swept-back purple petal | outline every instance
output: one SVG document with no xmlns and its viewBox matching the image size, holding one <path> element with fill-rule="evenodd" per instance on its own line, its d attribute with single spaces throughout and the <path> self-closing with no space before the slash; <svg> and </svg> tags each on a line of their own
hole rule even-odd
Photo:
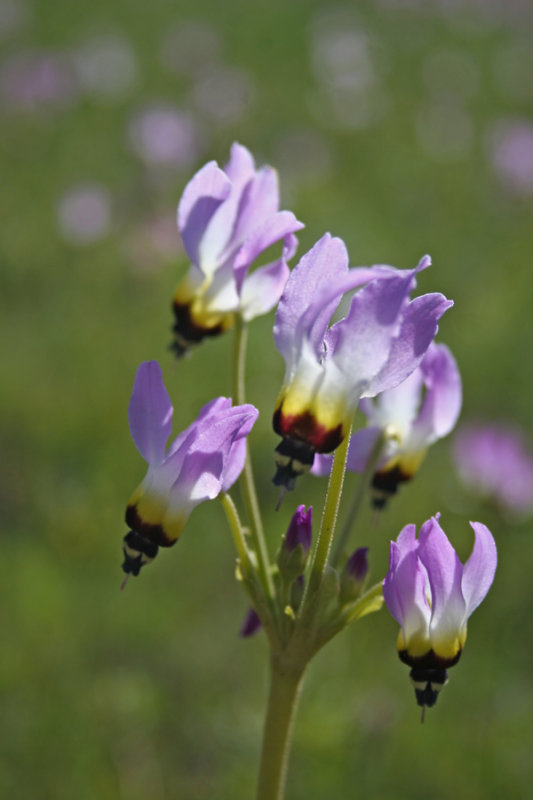
<svg viewBox="0 0 533 800">
<path fill-rule="evenodd" d="M 228 409 L 218 418 L 211 416 L 203 419 L 198 426 L 196 440 L 189 446 L 189 452 L 200 451 L 206 453 L 217 451 L 229 452 L 234 439 L 239 435 L 244 436 L 249 433 L 258 416 L 258 411 L 253 405 L 245 404 Z"/>
<path fill-rule="evenodd" d="M 364 395 L 371 396 L 398 385 L 402 381 L 419 365 L 438 329 L 438 321 L 447 309 L 454 304 L 438 292 L 420 296 L 410 302 L 403 312 L 401 326 L 397 335 L 393 340 L 387 361 L 370 383 Z"/>
<path fill-rule="evenodd" d="M 310 472 L 316 477 L 322 477 L 329 476 L 333 461 L 333 456 L 328 454 L 315 453 L 313 463 Z"/>
<path fill-rule="evenodd" d="M 456 362 L 446 345 L 432 343 L 421 362 L 421 368 L 426 386 L 426 394 L 421 411 L 413 429 L 428 439 L 444 437 L 452 430 L 460 413 L 462 402 L 462 391 L 461 378 Z"/>
<path fill-rule="evenodd" d="M 280 211 L 266 220 L 258 227 L 252 231 L 236 255 L 234 263 L 234 275 L 239 293 L 247 272 L 253 261 L 266 249 L 284 237 L 304 227 L 302 223 L 298 221 L 293 213 L 289 211 Z"/>
<path fill-rule="evenodd" d="M 177 452 L 182 449 L 186 449 L 194 440 L 198 434 L 199 429 L 204 429 L 207 419 L 217 419 L 220 414 L 225 410 L 231 407 L 232 403 L 231 398 L 222 397 L 218 397 L 203 406 L 194 422 L 178 435 L 169 448 L 167 455 L 167 461 L 174 457 Z"/>
<path fill-rule="evenodd" d="M 250 179 L 246 185 L 240 199 L 236 224 L 232 234 L 232 242 L 238 244 L 243 242 L 253 231 L 258 226 L 278 212 L 279 206 L 279 190 L 277 172 L 271 167 L 262 167 Z"/>
<path fill-rule="evenodd" d="M 367 464 L 377 439 L 380 434 L 380 428 L 376 427 L 368 427 L 356 431 L 351 437 L 347 459 L 347 468 L 351 471 L 359 473 L 363 472 Z"/>
<path fill-rule="evenodd" d="M 274 328 L 274 339 L 277 348 L 286 360 L 290 359 L 302 336 L 301 321 L 306 311 L 313 309 L 310 325 L 314 326 L 309 335 L 315 351 L 320 350 L 325 331 L 332 315 L 340 300 L 342 291 L 329 299 L 329 303 L 321 305 L 324 294 L 348 272 L 348 254 L 344 243 L 341 239 L 326 233 L 300 260 L 289 276 L 278 306 Z"/>
<path fill-rule="evenodd" d="M 497 553 L 495 541 L 490 531 L 484 524 L 477 522 L 469 522 L 475 534 L 475 541 L 473 550 L 463 569 L 462 590 L 466 605 L 466 616 L 470 616 L 485 597 L 493 581 L 497 563 Z"/>
<path fill-rule="evenodd" d="M 315 300 L 300 319 L 296 333 L 296 338 L 300 340 L 305 336 L 309 338 L 314 348 L 317 359 L 322 360 L 325 350 L 328 355 L 336 351 L 337 343 L 341 336 L 344 319 L 325 330 L 332 315 L 344 294 L 353 290 L 365 284 L 381 278 L 392 278 L 400 272 L 389 267 L 372 267 L 360 267 L 351 269 L 324 287 L 320 295 L 316 296 Z"/>
<path fill-rule="evenodd" d="M 416 632 L 427 632 L 430 616 L 430 611 L 425 594 L 426 575 L 420 565 L 415 550 L 411 551 L 399 558 L 399 549 L 395 543 L 391 541 L 391 562 L 396 565 L 389 569 L 383 583 L 383 594 L 388 610 L 401 626 L 406 639 Z"/>
<path fill-rule="evenodd" d="M 243 405 L 235 408 L 242 410 L 242 423 L 236 432 L 226 459 L 222 481 L 222 487 L 223 491 L 228 491 L 238 478 L 243 470 L 246 456 L 246 439 L 253 427 L 257 419 L 259 413 L 255 407 L 250 405 Z"/>
<path fill-rule="evenodd" d="M 222 483 L 222 491 L 227 492 L 239 477 L 244 467 L 246 456 L 246 451 L 247 445 L 246 438 L 242 437 L 234 440 L 226 460 Z"/>
<path fill-rule="evenodd" d="M 224 166 L 224 171 L 234 186 L 241 190 L 244 186 L 253 176 L 255 172 L 255 165 L 253 157 L 248 149 L 236 141 L 231 146 L 229 162 Z"/>
<path fill-rule="evenodd" d="M 417 549 L 419 544 L 416 538 L 416 526 L 413 524 L 407 524 L 402 530 L 398 536 L 396 542 L 400 556 L 402 557 L 407 553 Z"/>
<path fill-rule="evenodd" d="M 178 226 L 186 252 L 193 263 L 199 265 L 199 247 L 207 227 L 216 211 L 229 195 L 231 190 L 231 182 L 225 174 L 213 160 L 198 171 L 185 188 L 178 207 L 177 220 Z"/>
<path fill-rule="evenodd" d="M 461 586 L 463 567 L 455 551 L 437 520 L 434 516 L 424 523 L 420 529 L 418 555 L 427 571 L 431 589 L 432 605 L 432 619 L 431 626 L 433 630 L 439 630 L 459 628 L 464 620 L 465 616 L 465 603 L 462 593 Z"/>
<path fill-rule="evenodd" d="M 182 474 L 183 486 L 187 488 L 187 494 L 193 507 L 202 502 L 216 498 L 222 489 L 222 479 L 224 468 L 224 453 L 219 451 L 209 453 L 195 452 L 188 454 L 185 460 Z"/>
<path fill-rule="evenodd" d="M 149 361 L 141 364 L 138 368 L 129 404 L 129 424 L 131 435 L 140 454 L 151 465 L 157 464 L 163 461 L 165 454 L 165 446 L 171 431 L 173 408 L 163 381 L 161 368 L 157 361 Z"/>
<path fill-rule="evenodd" d="M 384 427 L 389 423 L 402 429 L 402 425 L 408 427 L 416 418 L 420 408 L 423 382 L 423 376 L 420 369 L 416 369 L 399 384 L 393 388 L 383 392 L 377 397 L 372 407 L 370 419 Z M 373 403 L 368 398 L 366 402 Z M 361 401 L 361 406 L 366 401 Z"/>
<path fill-rule="evenodd" d="M 294 255 L 298 247 L 298 238 L 292 233 L 285 236 L 283 243 L 282 258 L 285 261 L 289 261 Z M 305 227 L 303 223 L 302 222 L 302 227 Z"/>
<path fill-rule="evenodd" d="M 241 312 L 244 320 L 249 321 L 260 315 L 264 314 L 271 310 L 278 302 L 290 273 L 288 266 L 283 259 L 279 260 L 253 271 L 244 281 L 241 292 Z"/>
<path fill-rule="evenodd" d="M 361 396 L 374 378 L 387 362 L 391 346 L 400 331 L 401 318 L 414 282 L 414 272 L 410 271 L 406 276 L 402 275 L 373 281 L 356 293 L 352 301 L 349 314 L 334 327 L 338 332 L 334 356 L 336 365 L 347 376 L 353 376 L 354 384 Z"/>
</svg>

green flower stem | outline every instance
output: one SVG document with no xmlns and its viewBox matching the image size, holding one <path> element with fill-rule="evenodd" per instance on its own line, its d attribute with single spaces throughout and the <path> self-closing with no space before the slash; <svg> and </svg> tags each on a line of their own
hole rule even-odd
<svg viewBox="0 0 533 800">
<path fill-rule="evenodd" d="M 246 511 L 250 527 L 250 534 L 257 557 L 258 572 L 263 589 L 272 609 L 274 615 L 277 617 L 274 602 L 275 593 L 270 568 L 270 561 L 265 539 L 249 451 L 247 446 L 245 464 L 241 478 L 241 483 Z M 245 382 L 244 378 L 247 336 L 247 327 L 241 318 L 237 316 L 235 326 L 234 354 L 233 367 L 233 394 L 234 403 L 241 404 L 245 402 Z"/>
<path fill-rule="evenodd" d="M 271 664 L 269 698 L 264 730 L 262 754 L 256 800 L 283 800 L 288 757 L 290 748 L 292 727 L 299 695 L 303 680 L 304 669 L 287 669 L 273 657 Z"/>
<path fill-rule="evenodd" d="M 344 479 L 348 449 L 351 432 L 351 425 L 349 430 L 338 448 L 336 449 L 329 481 L 324 509 L 316 547 L 313 558 L 308 584 L 302 604 L 302 611 L 308 607 L 320 585 L 326 568 L 329 553 L 335 530 Z"/>
<path fill-rule="evenodd" d="M 251 573 L 253 569 L 251 564 L 250 555 L 246 544 L 242 527 L 236 507 L 230 495 L 222 492 L 219 497 L 227 517 L 240 563 L 245 574 Z"/>
<path fill-rule="evenodd" d="M 375 471 L 375 469 L 387 440 L 388 436 L 385 430 L 379 434 L 373 447 L 364 470 L 360 476 L 353 494 L 352 499 L 333 551 L 331 562 L 334 567 L 337 565 L 342 555 L 354 524 L 362 505 L 362 503 Z"/>
<path fill-rule="evenodd" d="M 275 622 L 272 617 L 271 606 L 265 596 L 256 571 L 251 554 L 247 546 L 242 525 L 235 505 L 230 495 L 222 493 L 219 498 L 224 509 L 231 530 L 238 556 L 238 564 L 237 575 L 250 597 L 252 604 L 260 618 L 270 643 L 271 648 L 277 648 L 279 644 L 279 637 Z"/>
</svg>

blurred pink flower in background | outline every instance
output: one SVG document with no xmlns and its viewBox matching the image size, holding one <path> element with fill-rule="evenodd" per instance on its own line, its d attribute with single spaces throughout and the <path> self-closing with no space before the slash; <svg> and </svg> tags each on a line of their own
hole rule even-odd
<svg viewBox="0 0 533 800">
<path fill-rule="evenodd" d="M 149 167 L 164 167 L 185 168 L 193 165 L 199 154 L 202 139 L 196 121 L 191 113 L 167 104 L 154 104 L 137 113 L 129 122 L 128 135 L 132 151 Z"/>
<path fill-rule="evenodd" d="M 526 516 L 533 513 L 533 457 L 527 450 L 524 436 L 518 428 L 502 423 L 472 423 L 461 428 L 455 439 L 453 453 L 456 466 L 460 478 L 467 488 L 499 507 L 501 511 L 512 516 Z"/>
<path fill-rule="evenodd" d="M 2 65 L 0 76 L 1 91 L 5 105 L 11 111 L 31 112 L 47 109 L 70 107 L 78 97 L 76 80 L 71 67 L 62 55 L 51 52 L 27 50 L 16 53 L 8 58 Z"/>
<path fill-rule="evenodd" d="M 504 185 L 509 189 L 521 195 L 533 195 L 533 124 L 527 120 L 510 118 L 497 121 L 489 131 L 486 140 L 486 147 L 492 167 Z"/>
<path fill-rule="evenodd" d="M 80 184 L 69 189 L 61 198 L 57 208 L 57 218 L 60 232 L 64 240 L 70 244 L 77 245 L 86 245 L 94 243 L 105 237 L 108 233 L 111 226 L 111 202 L 108 190 L 98 184 Z"/>
<path fill-rule="evenodd" d="M 380 49 L 375 37 L 370 35 L 351 14 L 342 9 L 320 11 L 314 19 L 310 31 L 310 59 L 317 86 L 317 96 L 310 101 L 317 117 L 324 122 L 324 106 L 328 108 L 327 120 L 334 126 L 349 130 L 364 128 L 377 122 L 388 109 L 388 101 L 381 79 L 384 51 Z"/>
</svg>

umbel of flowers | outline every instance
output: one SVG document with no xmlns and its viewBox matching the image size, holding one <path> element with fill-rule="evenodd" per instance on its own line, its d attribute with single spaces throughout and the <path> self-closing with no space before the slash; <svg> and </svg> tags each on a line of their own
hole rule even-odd
<svg viewBox="0 0 533 800">
<path fill-rule="evenodd" d="M 221 396 L 206 403 L 195 420 L 168 445 L 174 409 L 156 360 L 138 367 L 129 406 L 130 431 L 136 447 L 148 465 L 147 473 L 127 503 L 123 571 L 135 577 L 161 548 L 171 547 L 182 533 L 195 506 L 218 497 L 226 515 L 237 556 L 237 575 L 251 606 L 240 631 L 245 638 L 262 629 L 270 646 L 270 686 L 256 799 L 282 800 L 292 722 L 304 674 L 312 656 L 351 623 L 386 606 L 399 624 L 398 653 L 409 666 L 419 706 L 433 707 L 451 666 L 456 665 L 466 641 L 466 621 L 485 596 L 493 580 L 497 560 L 494 539 L 483 523 L 471 523 L 476 538 L 472 554 L 463 567 L 440 525 L 438 514 L 423 525 L 417 540 L 415 526 L 409 523 L 392 543 L 386 578 L 368 587 L 371 560 L 366 543 L 351 544 L 353 524 L 367 490 L 380 508 L 401 484 L 415 475 L 429 446 L 453 430 L 461 405 L 461 383 L 455 359 L 444 345 L 434 343 L 439 321 L 453 303 L 438 292 L 413 296 L 420 276 L 432 261 L 425 255 L 412 270 L 383 265 L 351 268 L 343 240 L 325 233 L 290 273 L 287 262 L 296 251 L 300 223 L 291 211 L 280 211 L 276 172 L 269 167 L 257 168 L 245 147 L 234 143 L 225 169 L 210 161 L 186 185 L 178 209 L 178 226 L 191 266 L 174 294 L 174 351 L 179 355 L 204 339 L 234 329 L 232 398 Z M 245 400 L 245 352 L 247 323 L 275 307 L 274 342 L 285 362 L 285 372 L 273 415 L 274 432 L 282 438 L 276 449 L 274 483 L 288 491 L 305 472 L 329 476 L 324 507 L 314 534 L 312 509 L 300 504 L 286 529 L 265 533 L 247 442 L 259 411 Z M 362 473 L 340 531 L 336 530 L 346 468 Z M 359 405 L 367 416 L 368 425 L 352 435 L 353 416 Z M 255 267 L 265 250 L 281 242 L 277 260 Z M 243 508 L 239 508 L 229 492 L 240 479 Z M 345 297 L 349 302 L 347 313 L 339 320 L 334 315 Z"/>
</svg>

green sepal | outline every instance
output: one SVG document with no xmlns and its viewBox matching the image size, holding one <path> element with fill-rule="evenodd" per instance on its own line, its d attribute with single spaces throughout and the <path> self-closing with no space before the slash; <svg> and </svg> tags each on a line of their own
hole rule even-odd
<svg viewBox="0 0 533 800">
<path fill-rule="evenodd" d="M 304 573 L 309 554 L 309 551 L 304 549 L 301 544 L 289 551 L 285 546 L 285 537 L 284 537 L 276 559 L 279 572 L 283 580 L 288 583 L 292 583 L 299 576 Z"/>
<path fill-rule="evenodd" d="M 349 573 L 345 570 L 342 575 L 340 583 L 340 602 L 341 608 L 360 598 L 365 588 L 367 581 L 366 576 L 363 581 L 358 581 Z"/>
</svg>

